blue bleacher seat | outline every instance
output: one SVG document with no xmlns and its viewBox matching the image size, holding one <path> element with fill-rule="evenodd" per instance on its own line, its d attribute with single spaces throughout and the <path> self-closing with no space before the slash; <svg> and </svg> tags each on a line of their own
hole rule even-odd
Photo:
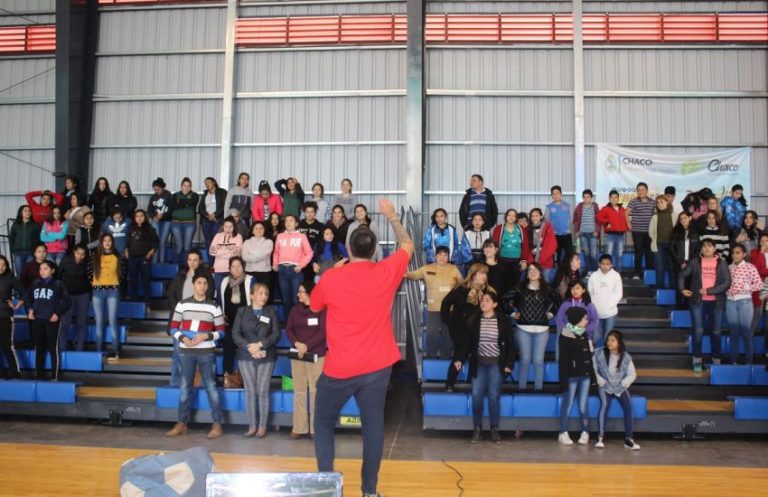
<svg viewBox="0 0 768 497">
<path fill-rule="evenodd" d="M 151 265 L 151 279 L 158 280 L 169 280 L 173 279 L 178 271 L 178 265 L 174 264 L 166 263 L 160 264 L 159 263 Z"/>
<path fill-rule="evenodd" d="M 275 365 L 272 375 L 274 377 L 288 376 L 289 378 L 291 375 L 291 368 L 290 359 L 286 356 L 278 356 Z"/>
<path fill-rule="evenodd" d="M 557 333 L 550 333 L 548 339 L 547 345 L 546 348 L 546 352 L 554 353 L 557 349 L 557 344 L 558 338 Z"/>
<path fill-rule="evenodd" d="M 163 386 L 156 388 L 156 407 L 163 409 L 178 409 L 179 401 L 179 387 Z M 190 404 L 190 408 L 195 409 L 197 406 L 197 395 L 192 395 L 189 400 Z"/>
<path fill-rule="evenodd" d="M 95 351 L 66 351 L 61 354 L 62 369 L 70 371 L 102 371 L 103 369 L 102 353 Z"/>
<path fill-rule="evenodd" d="M 514 403 L 512 395 L 502 394 L 499 399 L 500 409 L 500 417 L 509 417 L 513 416 L 513 407 Z M 486 397 L 484 400 L 483 412 L 483 416 L 489 416 L 489 407 L 488 400 Z M 471 415 L 472 404 L 471 395 L 469 401 L 470 405 L 469 409 Z"/>
<path fill-rule="evenodd" d="M 715 385 L 749 385 L 751 382 L 752 370 L 752 366 L 728 365 L 712 365 L 710 369 L 710 384 Z"/>
<path fill-rule="evenodd" d="M 753 353 L 756 355 L 761 355 L 765 353 L 765 336 L 754 336 L 753 339 Z M 739 341 L 739 353 L 744 354 L 744 345 L 743 341 Z M 729 341 L 729 352 L 730 350 L 730 339 Z"/>
<path fill-rule="evenodd" d="M 242 389 L 225 389 L 219 388 L 218 390 L 221 409 L 225 411 L 236 411 L 245 410 L 244 404 L 242 403 L 243 391 Z M 206 392 L 204 388 L 197 388 L 197 409 L 202 410 L 210 410 L 210 406 Z"/>
<path fill-rule="evenodd" d="M 49 382 L 39 381 L 37 383 L 35 401 L 45 403 L 66 403 L 71 404 L 75 403 L 77 383 L 71 382 Z"/>
<path fill-rule="evenodd" d="M 734 397 L 734 417 L 738 420 L 768 420 L 768 397 Z"/>
<path fill-rule="evenodd" d="M 600 404 L 599 398 L 591 395 L 588 399 L 588 414 L 590 418 L 596 418 L 598 415 Z M 569 416 L 571 418 L 579 418 L 578 397 L 576 397 L 573 402 Z M 558 394 L 557 399 L 557 416 L 559 416 L 562 408 L 562 396 Z"/>
<path fill-rule="evenodd" d="M 360 410 L 355 398 L 352 397 L 343 405 L 339 415 L 346 416 L 360 416 Z"/>
<path fill-rule="evenodd" d="M 425 416 L 465 416 L 470 415 L 468 400 L 468 395 L 464 393 L 451 393 L 427 392 L 423 394 L 423 412 Z"/>
<path fill-rule="evenodd" d="M 292 345 L 289 339 L 285 330 L 286 329 L 282 329 L 281 332 L 281 336 L 276 345 L 277 348 L 290 348 L 293 346 Z"/>
<path fill-rule="evenodd" d="M 132 302 L 120 301 L 118 307 L 118 319 L 145 319 L 147 308 L 146 304 L 142 302 Z M 89 305 L 88 314 L 89 317 L 94 317 L 94 313 L 92 305 Z"/>
<path fill-rule="evenodd" d="M 281 412 L 293 413 L 294 407 L 294 392 L 283 391 L 281 398 Z M 270 412 L 279 412 L 274 410 L 270 404 Z"/>
<path fill-rule="evenodd" d="M 655 274 L 655 270 L 644 269 L 644 275 L 643 280 L 645 285 L 654 286 L 656 282 Z"/>
<path fill-rule="evenodd" d="M 750 384 L 757 386 L 768 386 L 768 373 L 763 365 L 756 365 L 751 367 L 751 371 Z"/>
<path fill-rule="evenodd" d="M 162 281 L 152 281 L 150 284 L 150 297 L 155 298 L 161 298 L 165 297 L 165 290 L 164 285 Z M 138 294 L 140 297 L 144 297 L 144 290 L 142 284 L 138 289 Z"/>
<path fill-rule="evenodd" d="M 555 417 L 559 415 L 558 406 L 558 396 L 547 394 L 519 394 L 513 396 L 513 417 Z"/>
<path fill-rule="evenodd" d="M 676 291 L 672 289 L 656 289 L 656 301 L 657 305 L 664 306 L 676 305 Z"/>
<path fill-rule="evenodd" d="M 702 338 L 702 354 L 712 354 L 711 337 L 708 335 L 703 335 Z M 721 344 L 721 350 L 722 354 L 728 353 L 729 349 L 728 345 L 729 345 L 727 336 L 720 336 Z M 688 340 L 688 353 L 692 354 L 693 350 L 693 337 L 689 335 Z"/>
<path fill-rule="evenodd" d="M 270 412 L 275 413 L 287 412 L 292 413 L 293 411 L 293 398 L 291 394 L 291 401 L 288 405 L 284 401 L 285 393 L 277 390 L 270 391 Z M 243 390 L 243 406 L 244 410 L 246 409 L 245 398 L 245 393 Z"/>
<path fill-rule="evenodd" d="M 557 383 L 559 380 L 559 370 L 558 363 L 553 361 L 545 362 L 544 367 L 544 383 Z M 534 382 L 535 372 L 532 362 L 528 370 L 528 383 Z M 514 366 L 512 376 L 514 381 L 518 382 L 519 361 L 516 361 Z"/>
<path fill-rule="evenodd" d="M 449 359 L 438 359 L 424 358 L 422 366 L 422 378 L 426 381 L 438 381 L 442 382 L 446 381 L 447 371 L 449 363 Z M 463 368 L 458 377 L 458 381 L 466 381 L 468 374 L 468 364 L 464 364 Z"/>
<path fill-rule="evenodd" d="M 37 381 L 27 380 L 2 380 L 0 383 L 0 401 L 7 402 L 36 402 L 36 397 Z"/>
<path fill-rule="evenodd" d="M 634 253 L 632 252 L 625 252 L 622 254 L 622 258 L 623 268 L 630 269 L 633 267 L 634 263 Z"/>
<path fill-rule="evenodd" d="M 85 340 L 89 343 L 97 343 L 96 325 L 88 325 Z M 128 327 L 124 325 L 118 325 L 118 334 L 119 342 L 122 344 L 126 343 L 128 334 Z M 111 344 L 112 342 L 112 335 L 111 326 L 106 325 L 104 329 L 104 334 L 103 339 L 104 343 Z M 68 331 L 68 335 L 67 337 L 68 341 L 72 342 L 76 340 L 77 332 L 76 325 L 72 325 Z"/>
</svg>

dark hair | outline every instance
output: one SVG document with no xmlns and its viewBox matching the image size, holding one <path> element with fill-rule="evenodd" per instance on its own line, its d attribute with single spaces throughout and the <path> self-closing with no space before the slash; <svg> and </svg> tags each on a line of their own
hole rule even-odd
<svg viewBox="0 0 768 497">
<path fill-rule="evenodd" d="M 590 189 L 584 189 L 582 193 L 582 197 L 587 194 L 591 197 L 594 197 L 593 191 Z"/>
<path fill-rule="evenodd" d="M 120 207 L 116 207 L 112 209 L 110 218 L 111 217 L 112 217 L 116 214 L 118 214 L 123 215 L 122 210 Z"/>
<path fill-rule="evenodd" d="M 448 215 L 446 210 L 444 208 L 440 207 L 439 208 L 435 209 L 432 214 L 430 218 L 431 222 L 432 225 L 436 225 L 436 213 L 441 212 L 445 215 L 446 219 L 446 224 Z"/>
<path fill-rule="evenodd" d="M 610 190 L 609 195 L 609 197 L 614 195 L 619 196 L 619 194 L 617 190 L 613 189 L 614 190 Z"/>
<path fill-rule="evenodd" d="M 569 257 L 565 258 L 560 264 L 557 270 L 556 275 L 554 280 L 556 289 L 558 288 L 563 280 L 565 280 L 570 288 L 570 284 L 572 281 L 571 261 L 575 258 L 579 258 L 579 253 L 572 253 Z M 581 274 L 579 272 L 577 280 L 581 278 Z"/>
<path fill-rule="evenodd" d="M 691 218 L 692 214 L 684 210 L 678 214 L 676 223 L 673 228 L 672 233 L 674 237 L 679 237 L 683 239 L 685 238 L 685 229 L 682 225 L 680 221 L 680 216 L 685 215 Z M 697 230 L 696 225 L 692 220 L 689 222 L 688 229 L 691 238 L 697 237 Z"/>
<path fill-rule="evenodd" d="M 83 243 L 78 243 L 72 248 L 73 253 L 78 250 L 81 250 L 85 252 L 86 254 L 87 255 L 89 251 L 87 245 Z"/>
<path fill-rule="evenodd" d="M 666 186 L 664 192 L 665 195 L 676 195 L 676 188 L 673 186 Z"/>
<path fill-rule="evenodd" d="M 6 256 L 1 254 L 0 255 L 0 260 L 5 262 L 5 266 L 6 268 L 4 272 L 0 273 L 0 275 L 6 274 L 7 273 L 11 271 L 10 263 Z M 19 267 L 19 271 L 20 273 L 20 269 Z"/>
<path fill-rule="evenodd" d="M 74 198 L 76 199 L 76 207 L 80 207 L 84 205 L 83 196 L 80 192 L 74 191 L 70 196 L 70 206 L 71 204 L 71 199 Z"/>
<path fill-rule="evenodd" d="M 202 261 L 202 254 L 199 249 L 195 248 L 191 248 L 187 253 L 187 257 L 190 255 L 197 255 Z"/>
<path fill-rule="evenodd" d="M 254 221 L 249 230 L 249 238 L 250 238 L 254 237 L 253 232 L 254 227 L 261 225 L 264 231 L 264 237 L 267 238 L 270 230 L 271 229 L 267 227 L 267 225 L 264 221 L 260 221 L 256 220 L 258 221 Z"/>
<path fill-rule="evenodd" d="M 371 259 L 375 254 L 377 246 L 377 239 L 375 234 L 366 226 L 360 226 L 352 232 L 349 241 L 349 247 L 352 256 L 364 259 Z"/>
<path fill-rule="evenodd" d="M 544 298 L 548 297 L 550 292 L 549 285 L 546 280 L 544 276 L 544 271 L 539 263 L 533 262 L 528 264 L 528 269 L 530 270 L 531 267 L 535 268 L 539 271 L 540 275 L 539 284 L 539 288 L 535 292 L 539 294 L 540 297 Z M 520 293 L 524 292 L 533 291 L 528 289 L 528 286 L 530 271 L 527 271 L 525 279 L 519 284 Z"/>
<path fill-rule="evenodd" d="M 244 270 L 245 268 L 245 263 L 242 257 L 240 256 L 234 256 L 230 258 L 228 266 L 231 271 L 232 265 L 235 262 L 239 262 L 243 268 Z"/>
<path fill-rule="evenodd" d="M 238 224 L 232 216 L 229 216 L 223 219 L 220 232 L 223 232 L 225 222 L 226 223 L 231 223 L 233 227 L 233 235 L 235 235 L 239 234 L 238 229 Z"/>
<path fill-rule="evenodd" d="M 529 218 L 528 213 L 524 212 L 519 212 L 517 213 L 517 217 L 518 223 L 520 220 L 524 220 L 529 221 Z"/>
<path fill-rule="evenodd" d="M 40 266 L 45 265 L 49 267 L 54 274 L 57 269 L 57 265 L 54 261 L 47 259 L 40 263 Z"/>
<path fill-rule="evenodd" d="M 761 233 L 758 239 L 758 240 L 762 240 L 764 237 L 768 238 L 768 231 Z"/>
<path fill-rule="evenodd" d="M 588 287 L 586 283 L 580 279 L 572 280 L 568 285 L 568 295 L 570 295 L 572 289 L 576 286 L 580 286 L 583 288 L 584 292 L 582 296 L 582 301 L 586 304 L 591 303 L 591 295 L 589 294 Z"/>
<path fill-rule="evenodd" d="M 321 199 L 324 195 L 324 187 L 321 183 L 317 182 L 312 185 L 312 189 L 314 189 L 315 186 L 319 186 L 321 190 Z"/>
<path fill-rule="evenodd" d="M 192 281 L 193 285 L 198 280 L 202 278 L 203 279 L 208 283 L 208 276 L 204 273 L 200 272 L 196 272 L 193 276 Z"/>
<path fill-rule="evenodd" d="M 113 195 L 110 189 L 110 185 L 108 179 L 104 177 L 99 177 L 96 181 L 90 196 L 95 197 L 100 200 L 102 198 Z M 105 187 L 104 191 L 99 190 L 98 185 L 103 179 L 105 183 Z"/>
<path fill-rule="evenodd" d="M 307 201 L 302 205 L 302 209 L 300 210 L 304 211 L 308 208 L 312 208 L 316 214 L 318 209 L 318 205 L 316 202 L 312 201 Z"/>
<path fill-rule="evenodd" d="M 219 186 L 216 179 L 212 177 L 209 176 L 204 179 L 204 182 L 209 180 L 212 181 L 215 189 L 219 188 Z"/>
<path fill-rule="evenodd" d="M 644 188 L 648 189 L 648 187 L 647 183 L 643 182 L 639 182 L 636 187 L 636 189 L 642 187 L 646 187 Z"/>
<path fill-rule="evenodd" d="M 731 192 L 739 191 L 743 191 L 744 189 L 742 185 L 740 184 L 734 184 L 732 187 Z"/>
<path fill-rule="evenodd" d="M 183 185 L 185 183 L 190 183 L 191 186 L 192 182 L 190 178 L 185 176 L 185 177 L 182 178 L 180 185 Z"/>
<path fill-rule="evenodd" d="M 333 213 L 334 210 L 339 209 L 340 209 L 342 214 L 343 214 L 345 219 L 346 219 L 346 214 L 345 210 L 343 206 L 339 204 L 335 204 L 331 209 L 331 213 Z"/>
<path fill-rule="evenodd" d="M 322 255 L 325 249 L 326 244 L 330 243 L 332 258 L 335 260 L 342 256 L 339 248 L 339 244 L 336 240 L 337 232 L 336 228 L 331 225 L 325 225 L 321 231 L 321 235 L 318 240 L 316 245 L 315 252 L 316 257 Z M 326 230 L 331 230 L 334 238 L 329 243 L 324 239 L 324 235 Z"/>
<path fill-rule="evenodd" d="M 267 191 L 271 193 L 271 188 L 268 181 L 265 180 L 261 180 L 258 186 L 258 192 L 260 193 L 263 191 Z M 239 177 L 238 179 L 238 185 L 239 183 Z"/>
<path fill-rule="evenodd" d="M 58 210 L 60 215 L 59 223 L 60 221 L 61 223 L 64 218 L 64 213 L 62 207 L 57 205 L 53 205 L 51 208 L 49 213 L 45 220 L 46 222 L 51 223 L 55 221 L 54 218 L 54 211 Z"/>
<path fill-rule="evenodd" d="M 530 217 L 532 217 L 532 215 L 534 212 L 538 212 L 542 217 L 542 218 L 544 217 L 542 209 L 538 208 L 539 207 L 535 207 L 530 210 L 529 218 Z"/>
<path fill-rule="evenodd" d="M 149 234 L 150 230 L 154 230 L 150 223 L 149 219 L 145 210 L 141 209 L 136 209 L 134 213 L 133 219 L 131 219 L 131 224 L 129 230 L 131 232 L 138 230 L 145 236 Z M 136 223 L 135 220 L 137 214 L 143 214 L 145 221 L 141 224 Z M 163 242 L 161 241 L 158 250 L 163 250 Z"/>
<path fill-rule="evenodd" d="M 619 358 L 616 365 L 617 371 L 619 371 L 624 358 L 626 348 L 625 345 L 622 333 L 619 330 L 613 329 L 606 334 L 606 343 L 609 336 L 614 336 L 618 343 L 618 350 Z M 610 351 L 606 345 L 604 348 L 604 353 L 606 361 L 606 364 L 610 364 Z"/>
<path fill-rule="evenodd" d="M 701 246 L 702 248 L 705 244 L 712 245 L 713 248 L 717 247 L 716 246 L 715 241 L 710 238 L 705 238 L 700 241 Z"/>
<path fill-rule="evenodd" d="M 562 190 L 561 186 L 557 185 L 555 185 L 551 187 L 550 192 L 551 193 L 555 192 L 553 191 L 559 191 L 562 195 Z"/>
<path fill-rule="evenodd" d="M 129 183 L 128 182 L 123 180 L 119 183 L 118 188 L 116 194 L 120 196 L 120 190 L 121 186 L 125 185 L 127 190 L 126 198 L 134 196 L 133 195 L 132 190 Z"/>
<path fill-rule="evenodd" d="M 64 180 L 65 182 L 68 180 L 73 183 L 74 186 L 73 191 L 76 192 L 79 190 L 80 186 L 80 182 L 77 176 L 73 175 L 67 175 Z"/>
<path fill-rule="evenodd" d="M 480 181 L 484 183 L 484 179 L 482 175 L 477 173 L 471 175 L 472 178 L 476 178 L 480 180 Z"/>
<path fill-rule="evenodd" d="M 237 177 L 236 186 L 239 186 L 241 178 L 244 176 L 248 179 L 249 185 L 250 183 L 250 176 L 249 174 L 245 172 L 241 172 Z"/>
<path fill-rule="evenodd" d="M 435 254 L 446 253 L 446 254 L 450 254 L 450 250 L 449 247 L 442 245 L 440 246 L 438 246 L 435 251 Z"/>
<path fill-rule="evenodd" d="M 47 251 L 47 247 L 45 243 L 41 242 L 37 242 L 39 243 L 34 244 L 33 249 L 33 254 L 38 248 L 42 248 L 41 247 Z"/>
<path fill-rule="evenodd" d="M 114 254 L 120 262 L 120 255 L 116 250 L 113 236 L 108 233 L 100 235 L 98 246 L 94 251 L 92 257 L 92 262 L 93 274 L 96 279 L 100 278 L 101 262 L 101 258 L 105 253 L 103 247 L 103 241 L 108 238 L 112 240 L 112 248 L 110 254 Z M 118 279 L 121 271 L 118 266 Z M 118 265 L 122 264 L 118 261 Z"/>
<path fill-rule="evenodd" d="M 94 215 L 93 211 L 88 211 L 83 215 L 83 219 L 85 219 L 85 217 L 89 216 L 95 219 L 95 215 Z"/>
<path fill-rule="evenodd" d="M 599 261 L 600 262 L 604 262 L 602 261 L 607 260 L 612 263 L 613 263 L 613 259 L 611 255 L 607 253 L 604 253 L 600 256 Z"/>
<path fill-rule="evenodd" d="M 164 178 L 158 177 L 152 183 L 152 187 L 160 187 L 161 189 L 165 189 L 166 185 L 166 184 L 163 179 Z"/>
<path fill-rule="evenodd" d="M 18 207 L 16 218 L 15 221 L 17 223 L 22 223 L 23 221 L 22 213 L 24 209 L 25 208 L 29 208 L 31 214 L 31 208 L 28 204 L 24 204 Z M 33 218 L 30 215 L 30 221 L 34 222 Z"/>
<path fill-rule="evenodd" d="M 487 238 L 483 243 L 482 248 L 483 250 L 488 247 L 494 247 L 498 249 L 498 245 L 494 239 L 492 238 Z M 499 262 L 498 253 L 498 251 L 494 256 L 494 260 L 495 262 Z M 483 261 L 481 262 L 485 262 L 486 258 L 485 259 L 485 254 L 483 254 Z"/>
<path fill-rule="evenodd" d="M 187 258 L 190 255 L 197 255 L 200 260 L 200 264 L 195 271 L 194 276 L 201 274 L 207 277 L 208 269 L 203 260 L 201 251 L 196 248 L 191 248 L 187 253 Z M 185 261 L 182 266 L 181 273 L 185 275 L 188 275 L 190 269 L 188 263 Z"/>
<path fill-rule="evenodd" d="M 481 294 L 481 298 L 484 296 L 488 296 L 494 303 L 498 303 L 499 301 L 499 297 L 496 291 L 495 291 L 490 287 L 486 288 L 488 289 L 483 290 Z"/>
<path fill-rule="evenodd" d="M 350 192 L 351 194 L 353 185 L 352 181 L 349 178 L 345 178 L 341 180 L 342 185 L 344 182 L 348 182 L 350 186 Z"/>
<path fill-rule="evenodd" d="M 279 233 L 283 231 L 284 227 L 283 220 L 277 212 L 272 212 L 269 216 L 267 224 L 269 235 L 271 237 L 275 236 Z M 278 220 L 277 226 L 276 224 L 276 230 L 272 225 L 272 219 L 276 216 Z"/>
<path fill-rule="evenodd" d="M 513 208 L 510 208 L 506 210 L 504 214 L 503 222 L 505 225 L 507 221 L 507 217 L 510 212 L 514 212 L 516 214 L 515 219 L 516 221 L 517 219 L 517 214 L 518 214 L 517 210 Z"/>
<path fill-rule="evenodd" d="M 731 248 L 731 253 L 736 249 L 738 248 L 742 250 L 745 254 L 748 254 L 746 247 L 744 244 L 739 242 L 740 243 L 735 243 Z"/>
<path fill-rule="evenodd" d="M 367 225 L 370 225 L 371 221 L 371 218 L 369 217 L 367 207 L 363 204 L 356 204 L 353 210 L 353 214 L 357 209 L 358 207 L 362 207 L 366 213 L 365 220 Z"/>
<path fill-rule="evenodd" d="M 307 294 L 310 295 L 313 290 L 315 286 L 315 284 L 313 280 L 309 279 L 304 281 L 299 286 L 303 287 Z"/>
<path fill-rule="evenodd" d="M 298 225 L 299 220 L 298 216 L 294 214 L 285 214 L 283 217 L 283 224 L 285 224 L 285 221 L 289 218 L 293 218 Z"/>
</svg>

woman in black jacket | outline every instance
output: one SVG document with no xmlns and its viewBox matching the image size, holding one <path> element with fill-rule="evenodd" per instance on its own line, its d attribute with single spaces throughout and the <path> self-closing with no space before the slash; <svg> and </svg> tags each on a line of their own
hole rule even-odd
<svg viewBox="0 0 768 497">
<path fill-rule="evenodd" d="M 20 281 L 13 275 L 8 259 L 4 256 L 0 254 L 0 303 L 4 304 L 0 306 L 0 350 L 5 357 L 8 367 L 8 371 L 4 371 L 3 377 L 9 379 L 18 379 L 20 376 L 20 371 L 13 347 L 13 329 L 14 324 L 13 317 L 14 311 L 21 307 L 24 303 L 24 288 Z M 12 304 L 15 295 L 18 299 L 16 303 Z"/>
<path fill-rule="evenodd" d="M 446 295 L 441 305 L 441 319 L 448 328 L 453 346 L 454 355 L 452 363 L 458 360 L 455 356 L 457 350 L 465 350 L 469 339 L 467 332 L 467 327 L 469 320 L 478 310 L 481 296 L 483 292 L 491 288 L 488 283 L 488 266 L 481 263 L 475 263 L 470 267 L 467 277 L 455 288 Z M 446 391 L 451 392 L 456 382 L 458 372 L 453 365 L 449 363 L 446 384 Z"/>
<path fill-rule="evenodd" d="M 151 275 L 152 259 L 159 245 L 159 240 L 157 234 L 151 225 L 144 210 L 139 209 L 135 211 L 132 224 L 128 233 L 125 254 L 128 264 L 130 288 L 130 295 L 132 299 L 138 300 L 138 281 L 140 276 L 143 284 L 144 301 L 148 302 L 151 296 L 150 279 Z"/>
<path fill-rule="evenodd" d="M 109 216 L 116 208 L 120 209 L 126 219 L 133 219 L 137 206 L 137 199 L 133 194 L 130 186 L 127 181 L 120 181 L 117 192 L 113 195 L 108 213 Z"/>
<path fill-rule="evenodd" d="M 103 177 L 98 178 L 88 199 L 87 203 L 94 215 L 96 222 L 100 227 L 110 215 L 111 212 L 110 205 L 112 199 L 113 193 L 110 188 L 108 180 Z"/>
<path fill-rule="evenodd" d="M 59 276 L 70 296 L 72 304 L 62 317 L 61 322 L 62 330 L 60 340 L 60 346 L 62 350 L 66 349 L 66 340 L 70 326 L 74 317 L 77 321 L 76 346 L 78 351 L 83 351 L 86 337 L 88 316 L 88 308 L 91 298 L 91 282 L 88 271 L 88 260 L 89 252 L 86 246 L 80 244 L 75 246 L 72 253 L 65 255 L 59 269 Z"/>
<path fill-rule="evenodd" d="M 461 370 L 463 364 L 469 359 L 469 376 L 472 386 L 472 408 L 474 429 L 470 442 L 480 441 L 484 399 L 487 395 L 489 410 L 491 439 L 498 444 L 502 441 L 498 431 L 500 416 L 500 403 L 501 386 L 506 376 L 512 372 L 515 353 L 513 329 L 508 317 L 498 310 L 498 297 L 495 291 L 487 290 L 482 293 L 478 312 L 471 317 L 468 323 L 469 338 L 460 350 L 456 351 L 453 366 L 457 372 Z"/>
<path fill-rule="evenodd" d="M 586 332 L 588 317 L 587 310 L 581 307 L 571 307 L 566 311 L 567 323 L 558 338 L 560 354 L 559 361 L 559 377 L 562 394 L 560 417 L 560 430 L 558 440 L 561 444 L 569 446 L 574 444 L 568 433 L 568 427 L 571 408 L 577 394 L 581 423 L 581 433 L 578 442 L 581 446 L 589 443 L 589 428 L 588 397 L 590 385 L 596 382 L 592 358 L 592 347 Z"/>
<path fill-rule="evenodd" d="M 698 255 L 700 250 L 699 243 L 699 235 L 692 217 L 690 213 L 683 211 L 678 215 L 678 219 L 673 229 L 670 241 L 670 250 L 672 258 L 672 284 L 675 285 L 678 279 L 680 272 L 685 269 L 689 262 Z M 675 292 L 676 296 L 676 309 L 688 309 L 687 301 L 680 292 Z"/>
<path fill-rule="evenodd" d="M 220 228 L 224 218 L 224 207 L 228 193 L 226 189 L 220 188 L 216 180 L 212 177 L 208 177 L 204 180 L 205 190 L 200 196 L 197 210 L 199 216 L 206 249 L 210 248 L 212 240 Z"/>
<path fill-rule="evenodd" d="M 276 344 L 280 337 L 280 326 L 276 310 L 267 304 L 269 297 L 269 288 L 265 285 L 256 283 L 251 290 L 251 304 L 238 310 L 232 330 L 232 337 L 238 349 L 239 368 L 242 374 L 246 395 L 246 405 L 249 422 L 249 430 L 243 435 L 249 438 L 255 436 L 263 439 L 266 435 L 267 423 L 269 415 L 269 389 L 276 358 Z"/>
</svg>

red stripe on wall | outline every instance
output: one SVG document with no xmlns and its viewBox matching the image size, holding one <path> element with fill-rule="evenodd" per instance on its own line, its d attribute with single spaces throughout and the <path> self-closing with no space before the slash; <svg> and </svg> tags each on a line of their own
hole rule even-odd
<svg viewBox="0 0 768 497">
<path fill-rule="evenodd" d="M 28 26 L 22 26 L 0 27 L 0 53 L 4 54 L 27 53 L 36 53 L 55 52 L 56 48 L 56 29 L 55 25 L 30 25 Z"/>
</svg>

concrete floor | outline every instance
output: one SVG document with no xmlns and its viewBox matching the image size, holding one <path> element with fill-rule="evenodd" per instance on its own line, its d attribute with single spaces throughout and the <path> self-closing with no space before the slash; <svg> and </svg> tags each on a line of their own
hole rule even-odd
<svg viewBox="0 0 768 497">
<path fill-rule="evenodd" d="M 402 377 L 388 399 L 384 459 L 426 460 L 552 463 L 693 465 L 747 467 L 768 467 L 768 437 L 713 438 L 708 440 L 689 442 L 676 441 L 667 435 L 656 437 L 637 437 L 643 449 L 635 452 L 624 449 L 619 434 L 609 439 L 605 450 L 594 449 L 592 445 L 565 447 L 557 443 L 555 434 L 526 434 L 520 439 L 515 439 L 510 432 L 505 435 L 504 443 L 497 445 L 488 441 L 470 446 L 467 432 L 424 432 L 421 428 L 420 402 L 417 384 Z M 220 440 L 208 441 L 205 437 L 208 426 L 192 426 L 187 435 L 172 439 L 165 438 L 164 433 L 171 425 L 144 423 L 121 427 L 108 427 L 96 421 L 36 418 L 4 417 L 0 421 L 0 443 L 29 443 L 145 449 L 149 451 L 181 450 L 197 446 L 204 446 L 213 452 L 300 457 L 314 457 L 313 442 L 308 439 L 293 441 L 286 430 L 271 433 L 263 440 L 242 438 L 243 426 L 225 426 L 225 434 Z M 336 438 L 336 452 L 338 458 L 359 458 L 361 454 L 360 432 L 340 430 Z"/>
</svg>

